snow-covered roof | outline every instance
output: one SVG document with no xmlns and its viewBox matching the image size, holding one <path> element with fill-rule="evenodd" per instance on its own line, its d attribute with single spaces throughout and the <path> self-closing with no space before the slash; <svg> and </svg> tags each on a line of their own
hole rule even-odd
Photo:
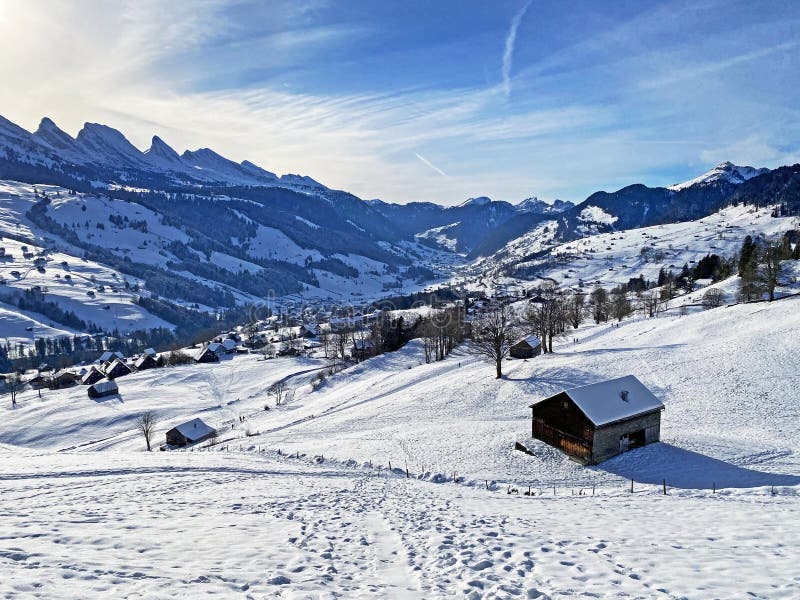
<svg viewBox="0 0 800 600">
<path fill-rule="evenodd" d="M 91 386 L 96 392 L 100 393 L 104 393 L 114 391 L 118 391 L 118 386 L 115 381 L 111 380 L 104 379 L 97 382 Z"/>
<path fill-rule="evenodd" d="M 541 345 L 540 339 L 535 335 L 529 335 L 521 339 L 516 342 L 517 344 L 525 342 L 532 348 L 536 348 L 536 347 Z"/>
<path fill-rule="evenodd" d="M 157 353 L 156 352 L 153 348 L 148 348 L 143 351 L 143 354 L 148 355 L 155 357 Z"/>
<path fill-rule="evenodd" d="M 200 418 L 196 418 L 175 427 L 175 429 L 183 435 L 187 440 L 192 441 L 197 440 L 210 435 L 214 432 L 214 429 L 207 425 Z"/>
<path fill-rule="evenodd" d="M 237 344 L 236 340 L 230 339 L 224 339 L 221 344 L 227 350 L 232 350 L 236 348 Z"/>
<path fill-rule="evenodd" d="M 563 392 L 570 398 L 595 426 L 601 426 L 654 411 L 664 409 L 663 403 L 633 375 L 623 377 L 567 390 Z"/>
<path fill-rule="evenodd" d="M 144 353 L 135 361 L 134 365 L 137 369 L 143 365 L 148 358 L 153 358 L 151 359 L 155 360 L 155 355 L 147 354 L 149 353 Z"/>
<path fill-rule="evenodd" d="M 113 352 L 109 351 L 105 351 L 99 358 L 99 362 L 106 362 L 110 361 L 115 358 L 124 359 L 124 355 L 119 351 Z"/>
</svg>

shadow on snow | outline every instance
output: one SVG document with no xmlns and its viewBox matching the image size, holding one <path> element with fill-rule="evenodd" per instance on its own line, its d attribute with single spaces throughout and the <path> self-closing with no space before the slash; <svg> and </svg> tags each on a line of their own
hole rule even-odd
<svg viewBox="0 0 800 600">
<path fill-rule="evenodd" d="M 613 458 L 593 468 L 646 484 L 661 484 L 664 479 L 669 487 L 690 489 L 735 488 L 745 488 L 771 486 L 792 486 L 800 484 L 800 476 L 766 472 L 742 467 L 692 451 L 687 450 L 662 442 L 646 446 Z"/>
</svg>

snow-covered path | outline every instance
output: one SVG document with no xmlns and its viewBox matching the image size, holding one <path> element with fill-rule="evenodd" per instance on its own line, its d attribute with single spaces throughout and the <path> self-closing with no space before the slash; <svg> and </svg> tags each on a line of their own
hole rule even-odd
<svg viewBox="0 0 800 600">
<path fill-rule="evenodd" d="M 800 583 L 796 566 L 800 552 L 800 507 L 794 487 L 772 496 L 767 488 L 712 494 L 692 492 L 625 494 L 600 491 L 597 496 L 517 496 L 454 485 L 425 482 L 245 453 L 108 453 L 4 454 L 0 486 L 0 574 L 0 597 L 178 597 L 217 594 L 225 597 L 348 598 L 441 598 L 463 595 L 474 598 L 621 597 L 640 598 L 721 597 L 796 598 Z"/>
</svg>

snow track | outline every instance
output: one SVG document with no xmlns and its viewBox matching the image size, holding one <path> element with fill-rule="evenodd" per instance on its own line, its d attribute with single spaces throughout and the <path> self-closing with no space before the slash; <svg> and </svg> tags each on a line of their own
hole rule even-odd
<svg viewBox="0 0 800 600">
<path fill-rule="evenodd" d="M 772 496 L 768 490 L 706 494 L 693 493 L 526 497 L 366 473 L 348 468 L 301 464 L 260 454 L 214 453 L 71 453 L 55 455 L 12 454 L 4 451 L 0 490 L 3 527 L 0 542 L 0 596 L 53 598 L 200 596 L 314 598 L 598 598 L 650 598 L 717 597 L 794 598 L 800 582 L 796 567 L 800 512 L 796 494 L 789 489 Z"/>
</svg>

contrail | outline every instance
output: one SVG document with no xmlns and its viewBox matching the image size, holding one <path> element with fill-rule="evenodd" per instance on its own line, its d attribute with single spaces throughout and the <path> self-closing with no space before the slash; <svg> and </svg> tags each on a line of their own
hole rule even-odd
<svg viewBox="0 0 800 600">
<path fill-rule="evenodd" d="M 511 90 L 510 71 L 511 73 L 513 53 L 517 35 L 517 31 L 522 19 L 533 0 L 528 0 L 516 14 L 515 14 L 511 22 L 509 31 L 505 41 L 505 47 L 503 55 L 502 71 L 504 91 L 507 97 L 510 95 Z"/>
<path fill-rule="evenodd" d="M 414 155 L 422 162 L 433 170 L 440 174 L 440 175 L 444 177 L 448 177 L 448 175 L 441 169 L 429 161 L 429 160 L 417 153 Z"/>
</svg>

